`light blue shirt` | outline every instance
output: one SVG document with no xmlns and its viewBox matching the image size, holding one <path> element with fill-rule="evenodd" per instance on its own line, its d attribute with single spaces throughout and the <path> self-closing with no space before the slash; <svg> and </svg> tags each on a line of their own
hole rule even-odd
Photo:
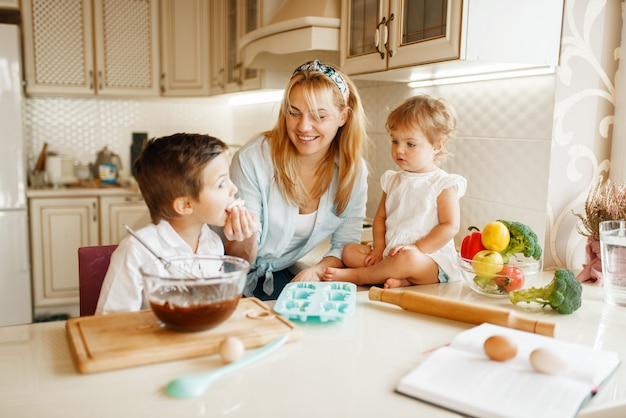
<svg viewBox="0 0 626 418">
<path fill-rule="evenodd" d="M 239 197 L 244 200 L 248 210 L 259 215 L 260 222 L 257 258 L 253 263 L 244 292 L 245 296 L 251 296 L 260 277 L 265 277 L 264 290 L 269 296 L 274 290 L 272 272 L 282 270 L 289 267 L 330 236 L 331 240 L 331 248 L 325 255 L 341 259 L 343 247 L 348 243 L 359 243 L 367 199 L 367 169 L 364 159 L 361 160 L 362 165 L 347 207 L 342 214 L 337 215 L 334 199 L 338 184 L 338 167 L 336 163 L 332 182 L 328 189 L 320 198 L 315 225 L 311 234 L 304 244 L 289 251 L 288 247 L 295 233 L 296 223 L 299 212 L 298 206 L 286 200 L 274 183 L 274 167 L 270 154 L 269 143 L 262 137 L 258 137 L 242 147 L 235 155 L 231 164 L 230 173 L 232 181 L 239 189 Z"/>
</svg>

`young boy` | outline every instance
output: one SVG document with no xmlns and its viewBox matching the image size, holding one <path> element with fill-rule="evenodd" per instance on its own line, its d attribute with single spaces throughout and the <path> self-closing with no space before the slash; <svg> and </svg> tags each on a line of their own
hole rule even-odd
<svg viewBox="0 0 626 418">
<path fill-rule="evenodd" d="M 196 254 L 224 255 L 224 248 L 221 238 L 208 225 L 224 227 L 224 233 L 229 240 L 241 240 L 249 237 L 258 230 L 258 219 L 239 204 L 232 207 L 238 189 L 230 180 L 226 144 L 216 138 L 207 135 L 180 133 L 150 140 L 134 163 L 135 175 L 141 193 L 149 209 L 152 223 L 136 233 L 165 259 L 181 255 Z M 104 281 L 95 314 L 101 314 L 148 309 L 149 305 L 143 294 L 143 283 L 140 267 L 144 264 L 155 260 L 155 256 L 133 237 L 127 235 L 114 252 Z"/>
</svg>

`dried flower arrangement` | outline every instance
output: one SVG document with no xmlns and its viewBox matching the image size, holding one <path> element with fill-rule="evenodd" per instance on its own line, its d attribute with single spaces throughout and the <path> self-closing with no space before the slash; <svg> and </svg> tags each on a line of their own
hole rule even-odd
<svg viewBox="0 0 626 418">
<path fill-rule="evenodd" d="M 585 215 L 575 214 L 582 222 L 576 226 L 579 233 L 594 240 L 599 240 L 599 223 L 606 220 L 613 220 L 626 219 L 626 183 L 617 184 L 608 179 L 604 181 L 603 178 L 599 178 L 596 184 L 591 188 L 585 203 Z"/>
<path fill-rule="evenodd" d="M 602 267 L 599 238 L 599 226 L 602 221 L 626 219 L 626 184 L 616 184 L 607 179 L 600 178 L 597 182 L 590 190 L 585 203 L 585 215 L 574 213 L 581 221 L 576 227 L 578 232 L 582 235 L 587 237 L 586 252 L 586 263 L 583 264 L 583 270 L 575 277 L 581 282 L 595 283 L 597 285 L 602 285 Z"/>
</svg>

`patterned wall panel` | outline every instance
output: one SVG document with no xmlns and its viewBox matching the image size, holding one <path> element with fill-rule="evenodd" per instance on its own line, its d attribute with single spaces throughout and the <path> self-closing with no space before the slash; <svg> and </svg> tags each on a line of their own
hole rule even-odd
<svg viewBox="0 0 626 418">
<path fill-rule="evenodd" d="M 555 124 L 550 176 L 548 242 L 545 255 L 546 265 L 556 267 L 564 266 L 579 271 L 585 261 L 584 247 L 587 240 L 576 231 L 577 218 L 572 213 L 583 213 L 583 205 L 590 187 L 599 176 L 606 176 L 609 170 L 612 128 L 615 107 L 615 81 L 618 65 L 617 52 L 620 45 L 623 17 L 623 0 L 566 0 L 560 65 L 557 71 L 554 120 Z"/>
</svg>

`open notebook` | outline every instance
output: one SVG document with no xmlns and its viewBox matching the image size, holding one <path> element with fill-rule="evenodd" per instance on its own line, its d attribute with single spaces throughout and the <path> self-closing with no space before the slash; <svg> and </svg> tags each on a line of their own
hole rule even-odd
<svg viewBox="0 0 626 418">
<path fill-rule="evenodd" d="M 396 390 L 400 393 L 459 412 L 481 418 L 502 417 L 530 417 L 534 418 L 549 417 L 575 417 L 585 401 L 593 395 L 620 363 L 617 353 L 597 350 L 544 336 L 485 323 L 458 334 L 449 345 L 433 351 L 397 384 Z M 530 364 L 529 357 L 532 350 L 541 347 L 551 348 L 561 354 L 568 364 L 568 371 L 559 375 L 549 375 L 536 372 Z M 516 343 L 518 348 L 516 357 L 506 362 L 497 362 L 488 359 L 483 350 L 483 342 L 492 335 L 504 335 Z"/>
</svg>

